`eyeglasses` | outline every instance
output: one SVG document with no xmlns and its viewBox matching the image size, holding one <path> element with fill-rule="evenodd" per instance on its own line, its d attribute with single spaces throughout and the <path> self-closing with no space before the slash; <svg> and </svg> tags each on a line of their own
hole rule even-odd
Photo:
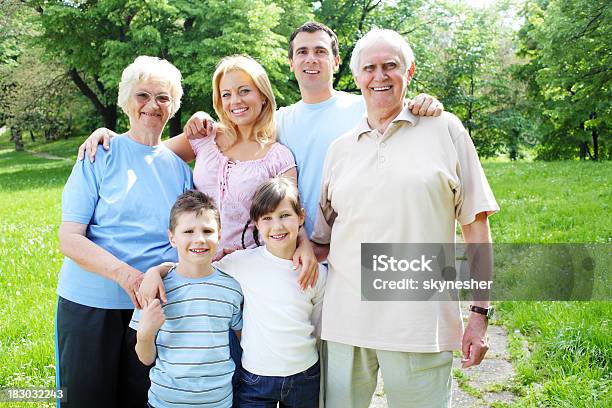
<svg viewBox="0 0 612 408">
<path fill-rule="evenodd" d="M 138 102 L 142 104 L 148 103 L 153 97 L 158 105 L 167 105 L 172 101 L 171 97 L 167 94 L 158 94 L 154 96 L 146 91 L 139 91 L 135 93 L 135 97 Z"/>
</svg>

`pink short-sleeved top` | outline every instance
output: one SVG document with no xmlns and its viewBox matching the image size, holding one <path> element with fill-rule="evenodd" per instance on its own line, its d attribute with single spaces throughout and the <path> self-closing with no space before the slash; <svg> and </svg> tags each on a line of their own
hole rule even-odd
<svg viewBox="0 0 612 408">
<path fill-rule="evenodd" d="M 275 142 L 263 158 L 249 161 L 233 161 L 221 153 L 213 137 L 204 138 L 190 141 L 191 146 L 196 156 L 195 167 L 193 172 L 194 186 L 200 191 L 210 196 L 220 210 L 221 220 L 221 238 L 217 252 L 217 256 L 221 254 L 224 248 L 242 248 L 242 233 L 249 218 L 249 212 L 253 195 L 260 184 L 295 167 L 295 161 L 290 151 L 284 146 Z M 251 225 L 243 237 L 246 248 L 252 248 L 256 246 L 253 237 Z"/>
</svg>

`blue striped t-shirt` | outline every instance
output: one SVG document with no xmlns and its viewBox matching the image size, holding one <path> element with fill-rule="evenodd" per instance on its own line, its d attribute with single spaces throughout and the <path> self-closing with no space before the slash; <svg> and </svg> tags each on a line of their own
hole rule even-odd
<svg viewBox="0 0 612 408">
<path fill-rule="evenodd" d="M 211 276 L 200 278 L 187 278 L 171 270 L 164 279 L 164 284 L 168 302 L 162 306 L 165 317 L 165 321 L 156 336 L 157 355 L 155 365 L 150 371 L 151 387 L 148 394 L 150 404 L 156 407 L 183 407 L 187 406 L 218 407 L 232 407 L 232 386 L 231 381 L 235 366 L 230 356 L 229 345 L 229 330 L 240 330 L 242 326 L 241 305 L 244 299 L 239 283 L 228 275 L 216 269 Z M 130 325 L 133 329 L 137 329 L 141 311 L 135 310 Z"/>
</svg>

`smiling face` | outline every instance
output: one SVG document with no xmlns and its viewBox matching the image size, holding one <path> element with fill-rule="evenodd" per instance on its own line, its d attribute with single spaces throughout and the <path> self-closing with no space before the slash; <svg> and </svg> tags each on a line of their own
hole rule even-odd
<svg viewBox="0 0 612 408">
<path fill-rule="evenodd" d="M 293 55 L 290 61 L 290 66 L 299 84 L 303 99 L 307 99 L 308 94 L 314 95 L 327 92 L 331 93 L 333 73 L 339 68 L 339 57 L 334 57 L 332 49 L 332 40 L 326 32 L 320 30 L 311 33 L 307 32 L 299 32 L 293 41 Z"/>
<path fill-rule="evenodd" d="M 219 89 L 223 110 L 231 122 L 240 128 L 243 127 L 252 127 L 256 122 L 262 110 L 264 105 L 267 101 L 254 83 L 251 77 L 245 72 L 241 70 L 234 70 L 224 74 L 219 83 Z"/>
<path fill-rule="evenodd" d="M 156 78 L 151 78 L 134 85 L 128 104 L 128 111 L 131 128 L 146 130 L 152 132 L 162 132 L 170 116 L 170 106 L 171 102 L 170 89 L 166 82 Z"/>
<path fill-rule="evenodd" d="M 304 215 L 303 210 L 298 214 L 289 198 L 285 197 L 278 205 L 275 210 L 260 217 L 256 224 L 257 228 L 265 243 L 267 249 L 276 256 L 286 259 L 291 259 L 297 246 L 298 231 L 304 220 Z"/>
<path fill-rule="evenodd" d="M 371 44 L 362 50 L 354 76 L 355 82 L 360 89 L 367 105 L 368 115 L 372 114 L 381 116 L 399 113 L 402 109 L 407 87 L 410 80 L 409 70 L 401 61 L 399 48 L 384 41 L 378 41 Z"/>
<path fill-rule="evenodd" d="M 178 253 L 179 263 L 191 266 L 205 266 L 210 264 L 216 252 L 220 236 L 219 226 L 215 214 L 212 210 L 202 210 L 199 214 L 193 211 L 184 212 L 178 215 L 175 226 L 173 231 L 168 232 L 171 245 L 176 248 Z"/>
</svg>

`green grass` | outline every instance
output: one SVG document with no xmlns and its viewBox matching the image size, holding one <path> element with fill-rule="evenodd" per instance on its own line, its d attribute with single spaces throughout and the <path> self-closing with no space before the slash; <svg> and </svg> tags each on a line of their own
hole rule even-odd
<svg viewBox="0 0 612 408">
<path fill-rule="evenodd" d="M 51 386 L 55 383 L 53 325 L 56 298 L 55 287 L 62 259 L 58 249 L 57 230 L 60 220 L 61 191 L 69 173 L 81 138 L 64 140 L 51 143 L 26 143 L 26 150 L 66 157 L 71 160 L 49 160 L 35 157 L 28 153 L 15 153 L 5 134 L 0 136 L 0 226 L 1 230 L 0 269 L 0 317 L 0 387 L 15 386 Z M 511 388 L 520 397 L 516 406 L 533 407 L 597 407 L 612 406 L 612 331 L 610 327 L 612 302 L 500 302 L 498 318 L 511 332 L 510 350 L 518 374 Z M 581 163 L 577 162 L 525 163 L 485 162 L 484 167 L 502 211 L 490 218 L 495 242 L 518 243 L 569 243 L 594 242 L 608 245 L 612 243 L 612 219 L 609 215 L 612 201 L 612 163 Z M 523 348 L 526 341 L 529 351 Z"/>
<path fill-rule="evenodd" d="M 517 372 L 515 392 L 525 394 L 516 406 L 575 407 L 612 407 L 612 302 L 499 302 L 500 319 L 511 334 L 510 349 Z M 612 241 L 612 219 L 610 215 L 612 203 L 612 163 L 576 162 L 487 163 L 483 165 L 501 208 L 500 213 L 490 218 L 494 242 L 519 243 L 602 243 L 599 248 L 610 248 Z M 525 339 L 532 351 L 526 354 L 521 344 Z M 610 268 L 608 264 L 603 266 L 609 282 Z M 604 296 L 610 299 L 609 285 Z"/>
<path fill-rule="evenodd" d="M 612 243 L 612 175 L 612 162 L 568 162 L 535 162 L 487 163 L 483 165 L 489 181 L 501 208 L 501 212 L 490 219 L 494 242 L 517 243 L 580 243 L 585 242 Z"/>
</svg>

